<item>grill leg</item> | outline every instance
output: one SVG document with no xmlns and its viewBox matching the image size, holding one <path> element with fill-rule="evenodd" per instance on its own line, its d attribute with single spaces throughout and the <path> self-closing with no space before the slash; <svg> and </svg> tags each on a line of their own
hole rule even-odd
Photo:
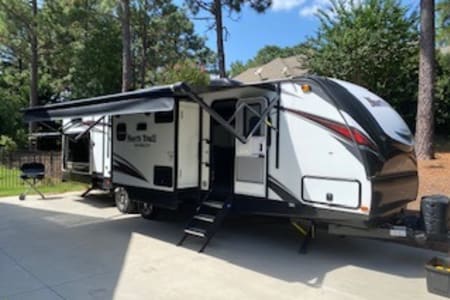
<svg viewBox="0 0 450 300">
<path fill-rule="evenodd" d="M 24 197 L 20 200 L 24 200 L 26 195 L 30 190 L 31 189 L 35 191 L 35 192 L 39 194 L 42 199 L 45 199 L 45 196 L 38 190 L 36 186 L 36 182 L 35 181 L 31 182 L 27 180 L 24 180 L 24 181 L 29 187 L 21 196 L 23 195 Z"/>
</svg>

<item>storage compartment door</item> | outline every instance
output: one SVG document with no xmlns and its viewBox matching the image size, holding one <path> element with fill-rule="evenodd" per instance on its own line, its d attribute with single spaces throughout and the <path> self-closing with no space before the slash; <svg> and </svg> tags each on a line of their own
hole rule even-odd
<svg viewBox="0 0 450 300">
<path fill-rule="evenodd" d="M 350 208 L 358 208 L 360 205 L 361 186 L 358 180 L 334 178 L 326 178 L 310 176 L 304 176 L 302 182 L 302 199 L 307 202 L 311 202 L 325 204 L 332 206 L 338 206 Z"/>
</svg>

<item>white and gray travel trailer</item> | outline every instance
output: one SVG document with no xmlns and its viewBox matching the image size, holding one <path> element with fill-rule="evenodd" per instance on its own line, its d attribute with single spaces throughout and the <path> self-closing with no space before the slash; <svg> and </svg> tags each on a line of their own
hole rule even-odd
<svg viewBox="0 0 450 300">
<path fill-rule="evenodd" d="M 278 216 L 308 220 L 313 224 L 328 224 L 331 232 L 342 234 L 343 229 L 365 232 L 377 228 L 399 214 L 409 202 L 416 200 L 418 184 L 417 168 L 413 150 L 413 137 L 405 122 L 386 101 L 364 88 L 344 81 L 320 77 L 301 77 L 280 81 L 246 84 L 229 81 L 220 81 L 207 87 L 193 89 L 182 83 L 27 109 L 23 112 L 25 120 L 29 122 L 90 116 L 111 116 L 113 170 L 111 174 L 117 197 L 126 206 L 130 199 L 140 204 L 141 215 L 148 218 L 154 217 L 158 207 L 175 208 L 188 199 L 197 199 L 199 206 L 180 243 L 189 235 L 205 238 L 204 248 L 227 213 L 232 212 Z M 405 236 L 410 231 L 388 228 L 391 236 Z"/>
<path fill-rule="evenodd" d="M 112 170 L 111 163 L 111 130 L 110 117 L 106 117 L 102 120 L 98 117 L 85 116 L 80 118 L 74 118 L 64 119 L 62 123 L 62 163 L 63 179 L 68 180 L 66 179 L 90 183 L 92 187 L 82 195 L 86 195 L 91 189 L 112 190 L 111 174 Z"/>
</svg>

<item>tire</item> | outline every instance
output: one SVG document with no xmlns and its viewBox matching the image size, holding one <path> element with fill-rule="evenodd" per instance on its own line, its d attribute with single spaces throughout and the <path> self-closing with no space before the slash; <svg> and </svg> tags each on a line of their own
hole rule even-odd
<svg viewBox="0 0 450 300">
<path fill-rule="evenodd" d="M 149 220 L 154 220 L 157 216 L 159 209 L 154 205 L 150 203 L 146 202 L 142 202 L 140 203 L 139 204 L 139 211 L 142 217 Z"/>
<path fill-rule="evenodd" d="M 125 188 L 121 187 L 117 187 L 114 191 L 114 198 L 117 209 L 122 213 L 127 214 L 132 213 L 136 211 L 136 203 L 132 200 L 129 197 L 127 192 Z"/>
</svg>

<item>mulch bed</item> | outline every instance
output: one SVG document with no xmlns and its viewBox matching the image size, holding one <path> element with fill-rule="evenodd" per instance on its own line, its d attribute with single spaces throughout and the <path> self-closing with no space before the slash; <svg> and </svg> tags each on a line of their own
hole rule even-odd
<svg viewBox="0 0 450 300">
<path fill-rule="evenodd" d="M 419 181 L 419 190 L 417 199 L 409 204 L 408 207 L 411 211 L 420 211 L 420 199 L 426 195 L 441 194 L 450 197 L 450 141 L 446 141 L 443 143 L 438 144 L 434 160 L 426 161 L 418 161 Z M 422 246 L 423 248 L 427 248 L 443 252 L 447 252 L 449 254 L 450 247 L 449 242 L 427 242 L 427 244 Z M 448 226 L 450 231 L 450 217 L 449 215 Z"/>
</svg>

